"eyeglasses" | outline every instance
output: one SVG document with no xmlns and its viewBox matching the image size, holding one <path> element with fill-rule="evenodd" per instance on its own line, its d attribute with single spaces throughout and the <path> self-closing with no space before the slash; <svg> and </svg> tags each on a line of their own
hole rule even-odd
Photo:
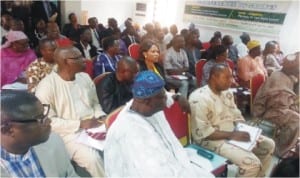
<svg viewBox="0 0 300 178">
<path fill-rule="evenodd" d="M 43 104 L 43 114 L 38 115 L 31 119 L 23 120 L 10 120 L 10 122 L 25 123 L 29 123 L 36 122 L 40 124 L 44 124 L 46 121 L 47 120 L 50 108 L 50 105 L 48 104 Z"/>
</svg>

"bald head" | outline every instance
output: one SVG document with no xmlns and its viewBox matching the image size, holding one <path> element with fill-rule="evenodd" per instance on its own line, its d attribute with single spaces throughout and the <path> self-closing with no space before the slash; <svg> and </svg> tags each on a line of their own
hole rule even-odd
<svg viewBox="0 0 300 178">
<path fill-rule="evenodd" d="M 81 56 L 82 58 L 81 53 L 76 47 L 72 46 L 68 46 L 66 47 L 60 47 L 56 48 L 56 49 L 54 53 L 54 58 L 56 63 L 60 66 L 65 64 L 65 59 L 71 58 L 72 59 L 77 57 L 77 58 Z"/>
<path fill-rule="evenodd" d="M 129 83 L 133 82 L 134 76 L 137 74 L 138 70 L 138 66 L 136 61 L 130 57 L 129 56 L 125 56 L 127 57 L 124 57 L 120 60 L 118 61 L 117 65 L 116 76 L 118 80 L 118 81 L 123 82 L 129 82 Z"/>
<path fill-rule="evenodd" d="M 300 56 L 300 52 L 295 52 L 297 53 L 287 55 L 283 60 L 282 67 L 283 65 L 282 71 L 288 75 L 294 75 L 295 77 L 299 77 L 299 68 Z"/>
<path fill-rule="evenodd" d="M 219 73 L 222 73 L 228 70 L 228 66 L 227 66 L 223 64 L 218 64 L 214 65 L 211 69 L 209 79 L 210 80 L 213 76 L 217 76 L 221 74 Z"/>
</svg>

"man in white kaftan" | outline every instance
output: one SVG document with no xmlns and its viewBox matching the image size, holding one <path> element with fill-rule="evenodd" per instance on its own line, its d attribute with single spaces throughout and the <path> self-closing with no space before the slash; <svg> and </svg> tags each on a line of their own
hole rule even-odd
<svg viewBox="0 0 300 178">
<path fill-rule="evenodd" d="M 90 147 L 80 144 L 76 142 L 77 132 L 84 128 L 96 127 L 97 119 L 98 118 L 105 115 L 99 103 L 97 96 L 95 87 L 93 82 L 87 74 L 82 72 L 75 72 L 79 68 L 77 65 L 82 64 L 82 57 L 80 51 L 73 47 L 70 49 L 65 49 L 54 53 L 61 53 L 66 52 L 67 55 L 72 55 L 76 54 L 81 59 L 75 59 L 79 61 L 74 62 L 74 57 L 62 57 L 61 60 L 67 59 L 66 62 L 76 66 L 78 68 L 67 74 L 74 72 L 74 76 L 73 80 L 65 80 L 59 72 L 65 68 L 58 59 L 58 71 L 54 71 L 44 78 L 38 85 L 35 94 L 43 104 L 50 104 L 49 119 L 50 117 L 53 131 L 59 134 L 63 139 L 67 149 L 71 157 L 79 166 L 84 168 L 94 177 L 104 176 L 103 161 L 98 151 Z M 89 126 L 83 127 L 82 128 L 83 122 L 88 120 L 92 121 Z M 71 49 L 71 53 L 67 52 Z"/>
<path fill-rule="evenodd" d="M 206 170 L 191 163 L 184 149 L 173 133 L 168 123 L 162 110 L 151 114 L 151 116 L 147 116 L 135 110 L 134 103 L 136 100 L 136 95 L 134 91 L 134 99 L 127 103 L 125 107 L 121 110 L 112 126 L 109 128 L 106 140 L 106 144 L 104 150 L 105 169 L 107 177 L 213 177 L 213 175 Z M 164 98 L 166 98 L 162 84 L 159 89 L 159 93 L 151 97 L 157 97 L 156 106 L 155 106 L 149 102 L 148 107 L 155 107 L 161 103 Z M 150 71 L 144 71 L 144 73 L 153 73 L 149 75 L 155 75 L 164 83 L 159 76 Z M 138 78 L 142 72 L 136 77 Z"/>
</svg>

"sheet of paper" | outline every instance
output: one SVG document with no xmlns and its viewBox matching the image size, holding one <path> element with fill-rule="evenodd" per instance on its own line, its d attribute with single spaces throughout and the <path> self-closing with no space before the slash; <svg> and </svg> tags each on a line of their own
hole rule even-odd
<svg viewBox="0 0 300 178">
<path fill-rule="evenodd" d="M 94 148 L 99 150 L 103 151 L 105 143 L 105 139 L 103 140 L 98 140 L 94 139 L 87 134 L 86 130 L 83 130 L 78 133 L 77 142 Z M 95 128 L 87 129 L 88 132 L 96 133 L 100 132 L 98 133 L 106 132 L 105 124 L 103 124 L 99 127 Z"/>
</svg>

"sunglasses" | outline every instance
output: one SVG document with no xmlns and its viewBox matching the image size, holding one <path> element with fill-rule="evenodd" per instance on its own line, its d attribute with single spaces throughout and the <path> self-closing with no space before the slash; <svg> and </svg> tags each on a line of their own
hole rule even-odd
<svg viewBox="0 0 300 178">
<path fill-rule="evenodd" d="M 38 115 L 31 119 L 21 120 L 10 120 L 10 122 L 23 123 L 32 123 L 36 122 L 40 124 L 44 124 L 46 121 L 47 120 L 50 108 L 50 105 L 48 104 L 43 104 L 43 114 Z"/>
</svg>

